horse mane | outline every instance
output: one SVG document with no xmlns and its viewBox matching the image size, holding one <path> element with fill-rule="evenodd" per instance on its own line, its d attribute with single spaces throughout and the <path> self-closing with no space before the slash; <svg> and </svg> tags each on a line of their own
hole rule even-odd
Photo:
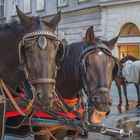
<svg viewBox="0 0 140 140">
<path fill-rule="evenodd" d="M 137 61 L 138 59 L 133 56 L 129 55 L 128 55 L 124 57 L 120 60 L 120 63 L 124 63 L 129 60 L 133 61 Z"/>
<path fill-rule="evenodd" d="M 66 45 L 65 48 L 64 60 L 63 60 L 60 68 L 57 73 L 57 79 L 61 79 L 57 81 L 59 81 L 58 85 L 64 86 L 65 86 L 65 84 L 71 89 L 69 90 L 74 90 L 78 92 L 79 88 L 79 81 L 81 85 L 81 77 L 79 73 L 80 65 L 80 56 L 82 52 L 87 46 L 88 45 L 84 42 L 75 42 L 77 43 L 73 43 L 69 45 Z M 74 89 L 72 89 L 73 85 L 75 85 Z M 62 73 L 63 77 L 62 79 L 61 75 Z M 61 91 L 62 95 L 63 94 L 62 92 L 64 91 Z M 57 86 L 59 87 L 61 86 Z"/>
<path fill-rule="evenodd" d="M 80 56 L 82 52 L 87 46 L 88 45 L 84 42 L 75 42 L 77 43 L 73 43 L 70 45 L 66 45 L 66 50 L 65 59 L 67 60 L 65 64 L 64 62 L 64 66 L 66 70 L 67 73 L 68 71 L 71 72 L 71 75 L 74 75 L 77 80 L 79 78 L 77 77 L 79 74 L 79 68 L 80 60 Z M 69 57 L 70 56 L 72 57 Z"/>
<path fill-rule="evenodd" d="M 18 20 L 14 20 L 8 23 L 4 23 L 0 24 L 0 30 L 4 29 L 5 28 L 14 28 L 20 25 L 21 25 L 19 21 Z"/>
</svg>

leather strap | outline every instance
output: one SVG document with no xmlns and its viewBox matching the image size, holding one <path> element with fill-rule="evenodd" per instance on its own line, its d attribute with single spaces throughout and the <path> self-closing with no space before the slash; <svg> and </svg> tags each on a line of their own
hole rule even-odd
<svg viewBox="0 0 140 140">
<path fill-rule="evenodd" d="M 2 86 L 2 87 L 9 98 L 12 103 L 19 113 L 23 116 L 25 116 L 25 113 L 24 113 L 16 102 L 9 90 L 6 86 L 4 82 L 0 79 L 0 83 Z"/>
<path fill-rule="evenodd" d="M 31 83 L 34 84 L 55 84 L 56 81 L 54 79 L 48 78 L 38 78 L 40 79 L 32 80 L 31 79 Z"/>
</svg>

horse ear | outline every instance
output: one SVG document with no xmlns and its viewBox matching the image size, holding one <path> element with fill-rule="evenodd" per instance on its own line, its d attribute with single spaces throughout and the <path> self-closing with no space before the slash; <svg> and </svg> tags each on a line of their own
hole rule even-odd
<svg viewBox="0 0 140 140">
<path fill-rule="evenodd" d="M 26 16 L 26 14 L 25 14 L 19 9 L 17 5 L 16 4 L 16 8 L 17 14 L 20 20 L 21 24 L 23 24 L 23 26 L 27 26 L 32 24 L 32 21 L 30 17 Z"/>
<path fill-rule="evenodd" d="M 118 35 L 114 38 L 108 41 L 109 47 L 111 50 L 114 48 L 117 41 L 120 35 L 121 34 Z"/>
<path fill-rule="evenodd" d="M 89 43 L 93 43 L 94 41 L 94 37 L 95 39 L 94 33 L 93 26 L 92 26 L 88 28 L 85 35 L 85 41 Z"/>
<path fill-rule="evenodd" d="M 60 11 L 48 22 L 47 23 L 48 26 L 55 31 L 58 24 L 59 24 L 61 17 L 61 11 Z"/>
</svg>

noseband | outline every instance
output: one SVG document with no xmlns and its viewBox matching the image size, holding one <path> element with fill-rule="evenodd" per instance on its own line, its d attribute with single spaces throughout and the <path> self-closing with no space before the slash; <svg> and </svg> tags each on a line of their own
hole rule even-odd
<svg viewBox="0 0 140 140">
<path fill-rule="evenodd" d="M 26 66 L 23 56 L 21 52 L 21 48 L 24 47 L 25 43 L 25 41 L 32 40 L 37 37 L 40 36 L 46 36 L 46 37 L 56 41 L 57 41 L 61 42 L 60 41 L 54 33 L 47 31 L 37 31 L 29 33 L 24 36 L 23 37 L 19 44 L 18 49 L 19 47 L 19 57 L 20 69 L 24 71 L 26 77 L 29 78 L 31 83 L 34 84 L 55 84 L 56 81 L 54 79 L 50 78 L 45 78 L 47 77 L 43 78 L 35 79 L 33 80 L 29 74 L 29 73 Z"/>
</svg>

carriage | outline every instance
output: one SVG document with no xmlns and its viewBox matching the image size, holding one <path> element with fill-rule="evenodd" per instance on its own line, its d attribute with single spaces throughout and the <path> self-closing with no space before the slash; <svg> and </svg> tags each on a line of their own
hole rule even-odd
<svg viewBox="0 0 140 140">
<path fill-rule="evenodd" d="M 2 80 L 0 80 L 0 139 L 3 139 L 4 134 L 16 135 L 22 137 L 30 135 L 31 133 L 35 135 L 35 140 L 58 139 L 62 139 L 69 134 L 73 135 L 73 139 L 77 137 L 88 138 L 88 132 L 94 132 L 117 137 L 132 137 L 132 131 L 126 132 L 122 129 L 112 129 L 101 123 L 102 117 L 109 114 L 112 101 L 110 94 L 110 89 L 111 81 L 114 79 L 118 72 L 118 66 L 117 59 L 111 54 L 111 50 L 118 38 L 118 36 L 107 42 L 107 41 L 97 38 L 94 35 L 93 27 L 88 28 L 85 38 L 85 42 L 75 43 L 64 47 L 61 42 L 54 33 L 56 27 L 60 20 L 60 11 L 51 21 L 47 22 L 37 17 L 28 17 L 16 6 L 21 23 L 18 27 L 18 30 L 14 30 L 8 27 L 7 32 L 13 35 L 9 40 L 6 45 L 12 44 L 12 51 L 10 45 L 9 57 L 0 62 L 0 66 L 4 61 L 6 65 L 2 66 L 0 73 Z M 0 49 L 1 56 L 7 52 L 8 46 L 7 46 Z M 84 103 L 83 94 L 86 94 L 88 98 Z M 1 28 L 2 35 L 3 37 L 3 31 Z M 67 72 L 71 70 L 71 74 Z M 8 61 L 13 58 L 13 61 Z M 14 25 L 11 26 L 15 29 Z M 97 76 L 94 76 L 96 72 Z M 105 65 L 109 63 L 109 65 Z"/>
</svg>

